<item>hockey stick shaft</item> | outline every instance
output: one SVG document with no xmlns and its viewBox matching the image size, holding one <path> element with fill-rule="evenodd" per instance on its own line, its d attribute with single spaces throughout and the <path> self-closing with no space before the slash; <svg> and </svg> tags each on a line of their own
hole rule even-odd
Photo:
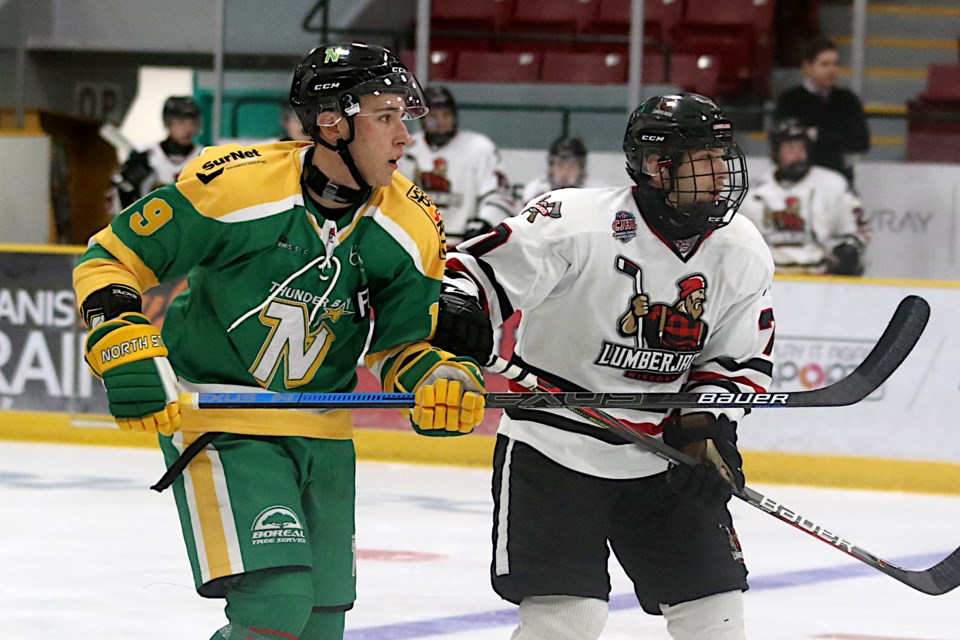
<svg viewBox="0 0 960 640">
<path fill-rule="evenodd" d="M 846 377 L 826 387 L 809 391 L 766 393 L 600 393 L 578 392 L 538 393 L 485 393 L 486 406 L 490 408 L 540 409 L 578 407 L 664 410 L 686 408 L 770 408 L 847 406 L 862 400 L 879 387 L 899 366 L 914 347 L 922 334 L 929 316 L 929 305 L 919 296 L 908 296 L 902 300 L 884 332 L 864 361 Z M 305 409 L 410 408 L 414 406 L 414 393 L 201 393 L 180 395 L 180 403 L 199 408 L 292 408 Z"/>
<path fill-rule="evenodd" d="M 776 500 L 745 485 L 742 490 L 734 490 L 733 495 L 750 505 L 833 547 L 914 589 L 930 595 L 940 595 L 946 593 L 960 585 L 960 547 L 937 565 L 922 571 L 914 571 L 902 568 L 880 558 Z M 568 408 L 572 412 L 673 464 L 696 465 L 697 461 L 684 453 L 643 432 L 637 431 L 600 409 Z M 549 390 L 540 384 L 536 376 L 496 356 L 490 366 L 495 371 L 527 388 L 537 392 L 549 394 Z"/>
</svg>

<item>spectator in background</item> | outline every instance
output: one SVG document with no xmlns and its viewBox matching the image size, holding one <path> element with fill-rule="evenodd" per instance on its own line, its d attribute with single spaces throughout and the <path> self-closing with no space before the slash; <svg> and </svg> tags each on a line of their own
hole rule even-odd
<svg viewBox="0 0 960 640">
<path fill-rule="evenodd" d="M 561 136 L 552 143 L 549 149 L 547 174 L 528 183 L 523 189 L 523 201 L 527 202 L 549 191 L 564 188 L 578 188 L 583 187 L 586 179 L 586 171 L 587 149 L 581 138 Z"/>
<path fill-rule="evenodd" d="M 305 133 L 300 122 L 299 118 L 291 106 L 284 104 L 281 110 L 280 121 L 284 134 L 278 141 L 311 141 L 310 136 Z"/>
<path fill-rule="evenodd" d="M 458 109 L 452 93 L 444 86 L 432 86 L 425 89 L 424 93 L 430 110 L 424 119 L 423 130 L 413 135 L 413 142 L 406 148 L 400 171 L 427 192 L 443 216 L 448 242 L 453 245 L 486 232 L 511 215 L 513 204 L 506 179 L 502 172 L 499 154 L 493 141 L 481 133 L 460 129 L 458 125 Z"/>
<path fill-rule="evenodd" d="M 162 141 L 154 144 L 141 151 L 133 150 L 113 178 L 112 211 L 115 215 L 148 193 L 162 186 L 174 183 L 187 163 L 199 155 L 202 147 L 194 143 L 194 138 L 198 132 L 201 122 L 200 110 L 196 102 L 189 96 L 170 96 L 164 103 L 162 113 L 163 121 L 168 136 Z"/>
<path fill-rule="evenodd" d="M 852 186 L 853 182 L 853 170 L 847 155 L 866 152 L 870 147 L 870 138 L 863 107 L 859 98 L 851 91 L 835 86 L 839 70 L 839 54 L 836 46 L 830 39 L 818 38 L 804 46 L 801 64 L 803 83 L 784 92 L 778 98 L 775 111 L 776 122 L 792 117 L 807 128 L 810 140 L 809 159 L 812 164 L 829 168 L 844 174 Z"/>
<path fill-rule="evenodd" d="M 808 157 L 809 144 L 808 129 L 794 119 L 786 119 L 769 134 L 774 168 L 751 185 L 748 195 L 739 212 L 751 219 L 760 230 L 770 247 L 778 273 L 862 275 L 864 269 L 862 258 L 867 239 L 863 226 L 861 204 L 842 174 L 828 168 L 811 166 Z"/>
</svg>

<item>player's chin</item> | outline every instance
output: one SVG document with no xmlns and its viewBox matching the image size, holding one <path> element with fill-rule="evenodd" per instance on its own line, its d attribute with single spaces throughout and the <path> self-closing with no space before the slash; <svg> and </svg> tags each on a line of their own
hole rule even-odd
<svg viewBox="0 0 960 640">
<path fill-rule="evenodd" d="M 391 163 L 387 163 L 385 167 L 379 169 L 368 183 L 373 187 L 384 187 L 389 185 L 392 181 L 394 172 L 397 170 L 397 166 L 395 162 Z"/>
</svg>

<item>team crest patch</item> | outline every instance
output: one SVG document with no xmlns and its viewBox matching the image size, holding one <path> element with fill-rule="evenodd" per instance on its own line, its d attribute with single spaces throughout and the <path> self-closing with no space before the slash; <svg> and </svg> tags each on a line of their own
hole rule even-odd
<svg viewBox="0 0 960 640">
<path fill-rule="evenodd" d="M 704 348 L 709 329 L 704 317 L 708 285 L 705 276 L 699 273 L 691 274 L 681 278 L 675 283 L 678 291 L 676 299 L 673 303 L 657 302 L 643 288 L 643 275 L 640 266 L 625 256 L 616 256 L 615 270 L 631 279 L 633 293 L 617 323 L 617 334 L 625 338 L 633 337 L 635 343 L 631 346 L 608 340 L 602 340 L 600 351 L 593 364 L 619 370 L 624 377 L 648 382 L 669 383 L 678 380 L 692 365 L 694 359 Z"/>
<path fill-rule="evenodd" d="M 622 210 L 617 212 L 614 220 L 612 224 L 613 233 L 613 237 L 623 243 L 627 243 L 636 237 L 637 226 L 635 217 L 632 212 Z"/>
<path fill-rule="evenodd" d="M 560 210 L 561 206 L 561 202 L 552 202 L 549 197 L 545 197 L 540 200 L 530 205 L 527 209 L 523 211 L 523 214 L 529 214 L 527 218 L 528 222 L 533 223 L 540 216 L 554 218 L 560 218 L 561 214 Z"/>
</svg>

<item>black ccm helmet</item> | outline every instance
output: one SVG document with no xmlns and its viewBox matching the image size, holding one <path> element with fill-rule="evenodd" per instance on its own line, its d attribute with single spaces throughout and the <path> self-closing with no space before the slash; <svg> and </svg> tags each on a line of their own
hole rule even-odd
<svg viewBox="0 0 960 640">
<path fill-rule="evenodd" d="M 431 110 L 445 108 L 450 110 L 453 117 L 453 127 L 449 132 L 441 134 L 433 131 L 428 118 L 427 125 L 423 128 L 428 145 L 439 147 L 446 145 L 456 134 L 458 130 L 458 106 L 451 91 L 446 87 L 432 84 L 424 89 L 426 104 Z"/>
<path fill-rule="evenodd" d="M 805 142 L 808 151 L 811 140 L 807 128 L 801 125 L 797 119 L 788 118 L 778 122 L 768 134 L 771 152 L 771 157 L 776 167 L 776 176 L 778 180 L 793 182 L 799 181 L 806 175 L 810 167 L 809 159 L 794 162 L 784 166 L 780 165 L 779 149 L 784 142 L 797 140 Z"/>
<path fill-rule="evenodd" d="M 165 126 L 169 126 L 174 119 L 185 119 L 200 120 L 201 116 L 199 107 L 192 97 L 186 96 L 171 96 L 166 99 L 163 105 L 162 112 L 162 118 Z"/>
<path fill-rule="evenodd" d="M 553 142 L 550 147 L 548 153 L 548 160 L 551 161 L 566 159 L 572 159 L 578 162 L 582 168 L 586 166 L 587 153 L 587 149 L 583 141 L 577 137 L 560 137 Z"/>
<path fill-rule="evenodd" d="M 746 195 L 748 180 L 745 157 L 733 138 L 733 126 L 714 102 L 705 96 L 689 93 L 655 96 L 643 103 L 631 114 L 625 133 L 623 147 L 627 161 L 627 172 L 637 185 L 641 209 L 651 224 L 668 239 L 675 240 L 692 237 L 729 224 Z M 721 149 L 724 166 L 723 175 L 715 173 L 713 163 L 693 163 L 690 156 L 697 150 Z M 665 188 L 654 186 L 650 178 L 657 174 Z M 721 183 L 722 187 L 717 191 L 714 186 Z"/>
<path fill-rule="evenodd" d="M 357 43 L 323 45 L 313 49 L 296 68 L 290 92 L 289 102 L 297 116 L 305 133 L 315 142 L 337 152 L 362 188 L 367 188 L 347 148 L 355 137 L 355 117 L 362 115 L 361 96 L 371 94 L 392 96 L 386 107 L 403 110 L 403 119 L 416 119 L 426 114 L 428 110 L 419 84 L 414 76 L 392 52 L 380 46 Z M 349 129 L 348 137 L 331 144 L 323 140 L 319 132 L 318 117 L 325 112 L 332 112 L 347 121 Z"/>
</svg>

